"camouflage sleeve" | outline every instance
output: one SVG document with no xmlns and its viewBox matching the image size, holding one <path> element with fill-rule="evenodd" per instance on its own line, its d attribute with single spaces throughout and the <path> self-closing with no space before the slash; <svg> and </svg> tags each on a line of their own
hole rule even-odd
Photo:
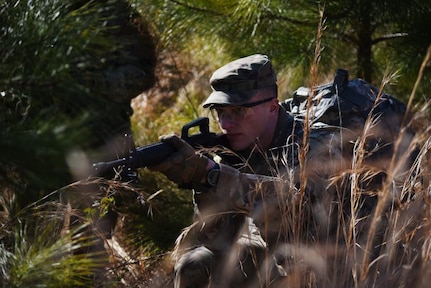
<svg viewBox="0 0 431 288">
<path fill-rule="evenodd" d="M 216 190 L 216 194 L 234 209 L 240 210 L 253 220 L 253 222 L 259 230 L 261 236 L 268 244 L 280 240 L 280 231 L 286 231 L 288 222 L 286 219 L 292 219 L 296 217 L 294 214 L 297 209 L 291 209 L 292 205 L 296 205 L 295 199 L 297 195 L 297 190 L 292 180 L 286 173 L 286 177 L 274 177 L 261 175 L 242 173 L 232 167 L 221 165 L 221 172 L 218 185 Z"/>
<path fill-rule="evenodd" d="M 250 179 L 247 176 L 247 174 L 242 173 L 236 169 L 229 166 L 221 164 L 220 167 L 220 174 L 219 181 L 215 193 L 218 195 L 233 207 L 236 207 L 240 209 L 249 210 L 250 208 L 250 203 L 249 190 L 251 183 Z"/>
<path fill-rule="evenodd" d="M 256 187 L 260 187 L 261 182 L 260 177 L 267 178 L 272 177 L 259 176 L 252 174 L 241 173 L 240 171 L 228 165 L 220 164 L 220 174 L 218 184 L 215 188 L 194 190 L 195 213 L 196 221 L 193 234 L 196 240 L 188 242 L 197 243 L 204 243 L 209 249 L 223 251 L 227 247 L 235 243 L 241 233 L 247 233 L 248 225 L 245 220 L 248 216 L 252 216 L 252 212 L 256 202 L 262 193 Z M 269 193 L 264 194 L 269 195 Z"/>
<path fill-rule="evenodd" d="M 209 188 L 203 185 L 199 185 L 199 187 L 194 187 L 194 201 L 198 214 L 202 215 L 204 219 L 206 215 L 210 215 L 232 213 L 242 213 L 246 214 L 250 212 L 251 203 L 250 198 L 250 188 L 252 184 L 252 179 L 248 174 L 242 173 L 238 170 L 230 166 L 224 164 L 220 164 L 220 174 L 217 187 Z"/>
<path fill-rule="evenodd" d="M 234 240 L 241 227 L 243 220 L 239 221 L 241 217 L 251 217 L 265 240 L 271 242 L 280 240 L 280 231 L 291 231 L 290 222 L 285 219 L 296 219 L 299 205 L 303 208 L 302 213 L 306 214 L 311 213 L 312 207 L 308 207 L 310 198 L 322 198 L 326 193 L 326 181 L 330 176 L 329 174 L 339 169 L 342 162 L 342 153 L 336 133 L 324 129 L 314 132 L 311 138 L 307 176 L 307 192 L 302 201 L 298 199 L 299 192 L 297 187 L 299 167 L 288 169 L 289 173 L 279 177 L 242 173 L 238 170 L 228 165 L 220 164 L 220 174 L 218 184 L 215 188 L 205 190 L 196 193 L 195 198 L 201 221 L 205 223 L 204 227 L 200 231 L 205 237 L 205 242 L 220 247 L 231 241 L 225 239 Z"/>
<path fill-rule="evenodd" d="M 282 153 L 297 154 L 293 157 L 298 157 L 301 153 L 306 159 L 302 161 L 284 161 L 280 163 L 281 167 L 277 167 L 278 177 L 271 177 L 259 175 L 254 175 L 242 174 L 243 178 L 247 179 L 248 183 L 248 191 L 242 193 L 241 199 L 245 199 L 246 204 L 258 200 L 272 203 L 274 197 L 280 198 L 281 196 L 287 199 L 281 201 L 294 201 L 302 180 L 306 178 L 307 186 L 312 186 L 313 193 L 325 193 L 328 181 L 336 174 L 348 170 L 351 165 L 351 155 L 356 135 L 347 129 L 326 125 L 313 127 L 308 136 L 308 149 L 306 154 L 303 150 L 299 152 L 299 145 L 291 149 L 287 149 Z M 289 159 L 289 155 L 284 156 L 284 158 Z M 294 165 L 290 165 L 290 163 L 298 163 Z M 265 194 L 260 197 L 259 194 Z M 263 192 L 258 190 L 266 190 Z"/>
<path fill-rule="evenodd" d="M 275 189 L 277 183 L 283 183 L 286 181 L 280 177 L 267 176 L 263 175 L 244 173 L 230 166 L 221 164 L 220 167 L 220 175 L 218 184 L 216 188 L 215 193 L 229 205 L 235 209 L 243 210 L 246 213 L 251 213 L 256 201 L 260 201 L 266 197 L 261 195 L 271 195 L 270 191 L 265 191 Z"/>
</svg>

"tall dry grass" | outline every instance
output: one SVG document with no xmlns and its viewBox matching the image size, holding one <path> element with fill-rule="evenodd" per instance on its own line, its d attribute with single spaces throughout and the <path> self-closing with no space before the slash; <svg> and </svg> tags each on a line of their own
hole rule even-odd
<svg viewBox="0 0 431 288">
<path fill-rule="evenodd" d="M 394 150 L 390 157 L 374 162 L 369 161 L 371 152 L 367 147 L 367 139 L 388 131 L 377 130 L 379 118 L 368 117 L 363 129 L 354 134 L 352 155 L 338 166 L 326 183 L 315 183 L 308 172 L 319 164 L 323 171 L 330 169 L 329 163 L 316 163 L 307 161 L 311 131 L 305 128 L 303 147 L 299 154 L 301 166 L 299 175 L 289 167 L 278 178 L 275 206 L 264 207 L 268 232 L 278 228 L 277 234 L 280 239 L 276 249 L 269 249 L 262 253 L 253 254 L 253 275 L 247 274 L 249 278 L 257 277 L 245 287 L 427 287 L 431 279 L 431 238 L 430 155 L 431 141 L 429 127 L 428 106 L 412 107 L 418 86 L 431 55 L 431 45 L 419 73 L 407 105 L 413 117 L 404 119 L 398 135 L 394 139 Z M 78 195 L 74 186 L 61 191 L 64 197 L 71 192 L 74 200 L 86 201 L 73 206 L 82 223 L 93 225 L 94 232 L 101 238 L 110 258 L 104 267 L 109 283 L 118 287 L 169 287 L 173 285 L 172 264 L 165 262 L 167 254 L 161 254 L 158 261 L 159 272 L 149 271 L 146 263 L 153 261 L 145 257 L 145 253 L 127 243 L 121 226 L 112 239 L 107 239 L 97 227 L 99 216 L 92 213 L 104 214 L 111 203 L 101 202 L 114 196 L 123 196 L 125 201 L 132 201 L 136 207 L 151 211 L 152 201 L 159 196 L 150 196 L 125 183 L 98 179 L 94 182 L 76 183 L 76 186 L 90 186 L 99 192 L 99 187 L 106 187 L 96 199 L 89 199 L 87 190 L 79 188 Z M 319 83 L 318 63 L 322 49 L 318 40 L 313 68 L 310 74 L 310 88 Z M 225 262 L 226 279 L 245 271 L 236 270 L 236 264 Z M 307 192 L 310 187 L 324 192 L 316 202 L 311 201 Z M 72 211 L 65 206 L 59 218 L 67 222 Z M 380 91 L 384 91 L 386 85 L 391 82 L 393 75 L 389 74 L 381 81 Z M 131 212 L 129 204 L 120 214 L 126 218 Z M 244 252 L 235 247 L 230 252 L 231 256 Z M 283 277 L 273 278 L 275 270 L 284 272 Z M 257 193 L 265 193 L 265 185 L 256 188 Z M 321 33 L 324 28 L 320 23 L 317 39 L 321 39 Z M 300 188 L 294 185 L 296 179 L 300 179 Z M 409 129 L 415 129 L 415 135 L 409 134 Z M 79 204 L 91 210 L 80 210 Z M 180 245 L 177 249 L 190 249 Z M 314 116 L 308 110 L 308 118 Z M 176 251 L 179 255 L 185 251 Z M 55 232 L 60 235 L 60 228 Z"/>
<path fill-rule="evenodd" d="M 310 136 L 313 132 L 309 128 L 313 115 L 309 109 L 306 114 L 304 136 L 299 153 L 299 178 L 291 167 L 287 167 L 283 175 L 278 175 L 280 180 L 274 206 L 264 207 L 261 213 L 264 225 L 261 230 L 268 232 L 277 227 L 277 248 L 264 251 L 264 257 L 258 253 L 250 253 L 255 269 L 253 275 L 247 274 L 244 261 L 242 275 L 255 280 L 243 287 L 427 287 L 431 276 L 430 173 L 429 150 L 431 141 L 430 137 L 428 107 L 411 107 L 426 66 L 431 56 L 431 45 L 422 65 L 408 102 L 406 117 L 402 119 L 397 135 L 393 135 L 390 143 L 380 143 L 370 150 L 369 139 L 387 138 L 389 131 L 382 129 L 381 119 L 371 112 L 362 129 L 340 140 L 352 143 L 351 157 L 331 167 L 331 160 L 325 163 L 309 162 Z M 318 30 L 314 61 L 310 74 L 310 87 L 315 87 L 318 82 L 318 66 L 321 51 L 320 40 L 324 28 L 321 20 Z M 190 248 L 187 238 L 193 229 L 201 229 L 195 225 L 185 230 L 176 248 L 175 257 L 179 257 Z M 223 263 L 226 273 L 220 276 L 230 280 L 237 269 L 235 261 Z M 388 73 L 382 80 L 376 100 L 376 105 L 386 87 L 396 75 Z M 321 165 L 320 172 L 329 176 L 327 181 L 314 181 L 316 166 Z M 375 156 L 389 144 L 393 146 L 390 155 Z M 242 255 L 243 251 L 235 245 L 226 254 Z M 321 193 L 315 199 L 310 199 L 309 190 L 314 188 Z M 267 194 L 264 186 L 258 186 L 255 193 Z M 282 272 L 282 277 L 274 277 L 274 271 Z M 300 187 L 294 186 L 295 179 L 299 179 Z"/>
<path fill-rule="evenodd" d="M 331 177 L 323 189 L 311 183 L 310 172 L 317 164 L 308 160 L 309 139 L 304 139 L 304 151 L 298 154 L 301 159 L 300 179 L 323 194 L 315 203 L 305 196 L 308 187 L 301 184 L 298 198 L 294 201 L 286 201 L 286 193 L 299 193 L 290 187 L 283 186 L 278 193 L 283 203 L 290 203 L 284 209 L 276 210 L 284 224 L 280 224 L 280 234 L 292 233 L 284 239 L 290 239 L 281 245 L 267 258 L 284 257 L 281 265 L 285 274 L 281 279 L 279 284 L 261 283 L 261 287 L 351 287 L 425 287 L 429 285 L 431 267 L 430 258 L 431 239 L 430 222 L 430 171 L 429 154 L 430 142 L 428 106 L 413 110 L 412 104 L 415 92 L 431 54 L 430 46 L 407 105 L 407 115 L 403 120 L 397 135 L 393 139 L 393 149 L 391 155 L 372 158 L 373 154 L 379 155 L 378 147 L 371 151 L 367 142 L 371 138 L 385 138 L 390 131 L 382 130 L 379 124 L 381 118 L 369 115 L 362 130 L 356 132 L 350 140 L 354 139 L 354 148 L 350 159 L 331 172 Z M 392 79 L 393 75 L 386 75 L 378 89 L 383 93 L 385 87 Z M 323 165 L 322 174 L 331 169 L 329 160 Z M 304 135 L 310 135 L 313 131 L 307 131 Z M 382 94 L 378 94 L 376 104 Z"/>
<path fill-rule="evenodd" d="M 266 231 L 273 231 L 276 226 L 279 239 L 277 249 L 269 249 L 261 253 L 251 253 L 254 273 L 246 275 L 254 280 L 243 287 L 427 287 L 431 276 L 430 173 L 429 152 L 431 145 L 429 126 L 428 106 L 412 107 L 413 99 L 431 54 L 431 46 L 419 72 L 407 106 L 412 117 L 403 119 L 399 132 L 394 139 L 393 151 L 390 156 L 382 159 L 376 158 L 370 161 L 372 154 L 377 152 L 367 147 L 367 139 L 378 138 L 380 132 L 384 136 L 389 131 L 379 130 L 379 118 L 369 117 L 362 129 L 349 138 L 354 147 L 349 159 L 335 167 L 326 182 L 315 182 L 308 172 L 320 164 L 323 172 L 328 173 L 330 162 L 318 163 L 308 161 L 311 130 L 305 129 L 303 147 L 299 154 L 301 164 L 299 175 L 289 167 L 278 178 L 275 207 L 265 207 L 264 215 L 267 224 Z M 116 258 L 116 267 L 122 267 L 121 273 L 129 276 L 127 283 L 140 287 L 172 287 L 173 275 L 168 275 L 172 265 L 161 260 L 160 270 L 167 268 L 167 272 L 149 275 L 140 266 L 144 258 L 122 253 L 112 242 L 108 242 Z M 175 253 L 178 257 L 192 247 L 187 245 L 187 238 L 193 229 L 201 229 L 196 225 L 192 225 L 184 233 Z M 318 63 L 322 49 L 318 43 L 310 82 L 312 87 L 319 83 Z M 236 261 L 229 259 L 224 265 L 226 281 L 239 273 L 244 275 L 245 271 L 237 270 Z M 323 192 L 314 203 L 308 193 L 311 187 Z M 395 75 L 389 73 L 383 78 L 380 88 L 381 93 Z M 235 245 L 227 254 L 237 255 L 244 252 Z M 266 192 L 264 185 L 256 188 L 257 194 Z M 283 271 L 283 277 L 274 277 L 274 271 Z M 296 179 L 301 179 L 299 188 L 294 185 Z M 310 121 L 313 116 L 309 110 L 308 116 Z M 325 27 L 319 26 L 319 34 Z M 414 129 L 414 135 L 409 132 Z"/>
</svg>

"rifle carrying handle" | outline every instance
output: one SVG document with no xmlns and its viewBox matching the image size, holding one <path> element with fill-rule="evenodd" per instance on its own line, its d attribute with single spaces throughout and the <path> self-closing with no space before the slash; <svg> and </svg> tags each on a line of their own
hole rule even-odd
<svg viewBox="0 0 431 288">
<path fill-rule="evenodd" d="M 191 137 L 189 133 L 192 128 L 198 126 L 199 128 L 199 134 L 195 134 L 197 135 L 201 135 L 205 137 L 209 137 L 210 134 L 209 129 L 209 118 L 205 117 L 200 117 L 184 125 L 182 129 L 181 136 L 182 139 L 190 144 L 193 144 L 191 140 Z"/>
<path fill-rule="evenodd" d="M 169 157 L 173 153 L 176 151 L 174 147 L 167 143 L 161 142 L 156 143 L 152 144 L 146 146 L 137 148 L 134 156 L 138 159 L 135 159 L 135 168 L 150 166 L 156 165 Z M 188 143 L 193 146 L 204 143 L 200 143 L 196 140 L 200 138 L 206 139 L 210 137 L 209 126 L 209 118 L 205 117 L 200 117 L 184 125 L 182 129 L 181 138 Z M 190 135 L 190 130 L 195 127 L 199 127 L 199 133 Z"/>
</svg>

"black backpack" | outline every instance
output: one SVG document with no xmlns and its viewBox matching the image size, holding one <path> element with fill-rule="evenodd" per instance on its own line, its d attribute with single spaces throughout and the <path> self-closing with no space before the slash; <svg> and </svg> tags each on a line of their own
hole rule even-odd
<svg viewBox="0 0 431 288">
<path fill-rule="evenodd" d="M 309 118 L 310 127 L 328 127 L 332 129 L 342 127 L 354 133 L 348 133 L 347 141 L 353 144 L 360 136 L 367 135 L 364 144 L 365 165 L 377 168 L 380 172 L 371 178 L 367 176 L 361 183 L 363 189 L 370 190 L 381 185 L 386 177 L 386 173 L 391 159 L 395 156 L 397 167 L 401 168 L 398 172 L 412 172 L 405 183 L 412 183 L 422 180 L 419 172 L 412 168 L 415 164 L 420 150 L 417 144 L 412 145 L 415 132 L 410 125 L 411 115 L 407 115 L 407 105 L 401 101 L 383 92 L 362 79 L 348 79 L 348 71 L 339 68 L 333 82 L 318 86 L 312 96 L 311 107 Z M 297 121 L 303 122 L 306 116 L 307 102 L 311 88 L 301 87 L 294 92 L 293 97 L 281 103 L 284 108 L 290 112 Z M 368 117 L 375 119 L 371 129 L 364 133 L 364 126 Z M 374 207 L 373 197 L 362 203 L 363 207 Z M 404 202 L 414 194 L 406 193 L 405 195 L 399 194 L 401 202 Z M 394 155 L 394 144 L 397 139 L 401 139 L 397 151 L 397 155 Z M 403 190 L 402 186 L 403 182 L 395 184 L 400 186 L 396 189 L 399 193 Z M 348 149 L 344 152 L 349 153 L 353 151 Z M 403 133 L 399 134 L 403 128 Z"/>
<path fill-rule="evenodd" d="M 373 86 L 369 83 L 361 79 L 348 80 L 348 71 L 343 69 L 338 69 L 333 82 L 316 87 L 314 91 L 309 118 L 311 125 L 324 125 L 339 126 L 356 131 L 363 129 L 367 117 L 377 117 L 376 126 L 386 135 L 383 137 L 389 141 L 393 141 L 399 132 L 407 110 L 406 104 L 390 95 L 383 92 L 379 94 L 379 89 Z M 282 106 L 294 116 L 298 120 L 304 120 L 306 116 L 307 102 L 311 89 L 306 87 L 300 87 L 294 92 L 293 97 L 282 102 Z"/>
</svg>

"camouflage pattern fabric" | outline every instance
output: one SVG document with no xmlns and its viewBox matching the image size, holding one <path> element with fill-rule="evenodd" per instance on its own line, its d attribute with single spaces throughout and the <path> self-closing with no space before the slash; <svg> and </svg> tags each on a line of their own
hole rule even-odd
<svg viewBox="0 0 431 288">
<path fill-rule="evenodd" d="M 213 74 L 210 80 L 211 87 L 213 91 L 206 100 L 202 106 L 205 108 L 215 105 L 241 105 L 247 102 L 259 89 L 276 86 L 276 74 L 268 57 L 262 54 L 255 54 L 235 60 L 216 70 Z"/>
<path fill-rule="evenodd" d="M 236 154 L 222 150 L 217 154 L 221 159 L 219 184 L 216 188 L 205 191 L 195 191 L 196 223 L 178 239 L 177 254 L 177 276 L 186 271 L 189 262 L 183 261 L 195 253 L 193 247 L 204 247 L 210 251 L 212 262 L 208 267 L 209 279 L 226 279 L 222 286 L 209 282 L 217 287 L 235 287 L 234 282 L 246 287 L 273 287 L 271 283 L 284 283 L 295 264 L 307 262 L 305 256 L 294 254 L 298 252 L 289 245 L 298 241 L 305 244 L 332 245 L 339 242 L 342 248 L 347 240 L 351 215 L 351 197 L 358 197 L 359 208 L 355 216 L 363 220 L 357 224 L 356 240 L 364 246 L 367 240 L 367 225 L 377 202 L 377 197 L 371 191 L 377 191 L 383 184 L 389 159 L 385 159 L 359 173 L 359 190 L 367 192 L 360 195 L 350 195 L 350 176 L 355 145 L 359 135 L 356 131 L 337 126 L 324 125 L 316 123 L 308 133 L 308 150 L 300 166 L 300 157 L 304 150 L 303 143 L 304 129 L 302 121 L 294 121 L 290 114 L 281 108 L 275 137 L 267 154 L 253 153 L 255 151 L 242 151 Z M 383 216 L 375 238 L 376 243 L 374 251 L 370 251 L 373 257 L 378 257 L 380 240 L 385 230 Z M 246 268 L 239 274 L 231 273 L 237 269 L 238 265 Z M 374 171 L 378 171 L 374 177 L 368 178 L 364 176 Z M 235 257 L 221 257 L 225 255 L 242 255 L 242 259 Z M 391 194 L 400 188 L 394 183 Z M 228 148 L 227 143 L 220 139 L 220 143 Z M 199 257 L 193 258 L 193 263 L 199 262 Z M 307 263 L 308 267 L 313 267 L 314 263 Z"/>
<path fill-rule="evenodd" d="M 204 262 L 212 259 L 211 265 L 204 271 L 214 271 L 210 279 L 225 279 L 223 285 L 214 287 L 235 287 L 233 283 L 241 283 L 247 287 L 261 287 L 279 277 L 283 274 L 271 255 L 281 243 L 289 243 L 293 228 L 287 219 L 297 218 L 290 207 L 298 196 L 299 186 L 299 168 L 298 153 L 302 138 L 302 123 L 293 121 L 292 117 L 281 107 L 276 134 L 266 155 L 252 151 L 243 151 L 239 154 L 234 154 L 230 151 L 221 150 L 218 154 L 221 160 L 221 172 L 217 188 L 201 192 L 195 190 L 196 223 L 179 237 L 175 256 L 177 260 L 177 279 L 187 278 L 187 274 L 199 260 L 199 253 L 189 247 L 197 247 L 198 251 L 208 248 Z M 311 192 L 316 195 L 324 195 L 326 190 L 326 180 L 329 175 L 342 168 L 343 150 L 340 146 L 339 132 L 338 128 L 316 128 L 310 135 L 309 165 L 311 169 L 306 201 L 310 202 Z M 235 274 L 229 273 L 238 269 L 239 262 L 244 268 L 243 273 Z M 242 260 L 237 257 L 227 259 L 221 255 L 242 255 Z M 219 143 L 224 143 L 224 148 L 229 146 L 221 138 Z M 319 233 L 306 227 L 308 233 Z M 267 263 L 267 269 L 263 269 L 263 263 Z M 308 208 L 303 215 L 311 212 Z M 310 224 L 313 217 L 308 215 Z M 209 279 L 204 277 L 199 279 Z"/>
</svg>

